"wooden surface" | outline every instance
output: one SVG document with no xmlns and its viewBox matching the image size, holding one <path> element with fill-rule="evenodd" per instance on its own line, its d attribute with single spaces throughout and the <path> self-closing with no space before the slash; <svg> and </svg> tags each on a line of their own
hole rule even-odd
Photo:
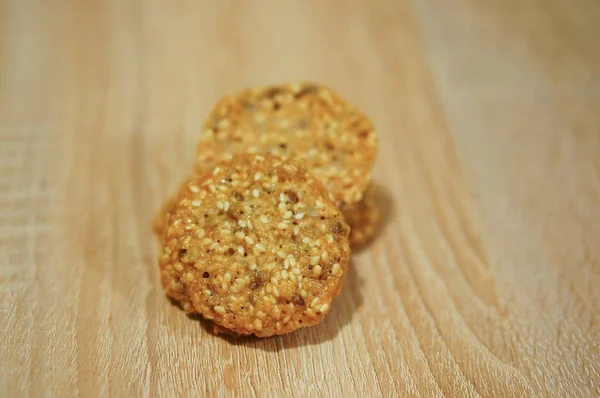
<svg viewBox="0 0 600 398">
<path fill-rule="evenodd" d="M 600 387 L 600 4 L 597 0 L 317 1 L 88 1 L 6 0 L 1 3 L 0 114 L 0 396 L 173 396 L 177 395 L 264 396 L 531 396 L 599 396 Z M 279 82 L 305 78 L 330 85 L 371 115 L 380 133 L 380 150 L 374 178 L 383 189 L 387 221 L 373 245 L 353 255 L 353 268 L 325 323 L 281 338 L 229 341 L 209 334 L 204 323 L 187 317 L 164 297 L 158 281 L 156 247 L 150 228 L 152 214 L 190 166 L 199 129 L 211 104 L 222 94 L 250 85 Z"/>
</svg>

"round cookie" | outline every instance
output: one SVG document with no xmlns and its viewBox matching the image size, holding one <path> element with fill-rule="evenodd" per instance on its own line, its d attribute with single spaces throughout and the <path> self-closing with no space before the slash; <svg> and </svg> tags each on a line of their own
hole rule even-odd
<svg viewBox="0 0 600 398">
<path fill-rule="evenodd" d="M 351 229 L 349 237 L 351 247 L 360 247 L 369 243 L 375 236 L 381 221 L 381 206 L 376 188 L 370 184 L 364 194 L 363 197 L 359 203 L 345 207 L 342 212 L 346 221 Z"/>
<path fill-rule="evenodd" d="M 241 335 L 254 334 L 261 337 L 290 332 L 298 328 L 318 324 L 329 310 L 333 299 L 340 292 L 350 253 L 348 241 L 349 227 L 322 183 L 298 165 L 270 155 L 240 154 L 229 160 L 217 162 L 214 168 L 190 180 L 179 192 L 168 217 L 164 249 L 160 258 L 161 280 L 168 295 L 175 298 L 190 299 L 195 310 L 218 325 Z"/>
<path fill-rule="evenodd" d="M 333 195 L 337 204 L 354 204 L 360 200 L 370 178 L 370 172 L 376 157 L 377 135 L 371 122 L 365 114 L 351 105 L 331 90 L 315 84 L 305 83 L 246 89 L 233 96 L 227 96 L 218 101 L 205 123 L 197 149 L 196 168 L 200 170 L 211 168 L 215 161 L 241 152 L 274 154 L 285 159 L 296 160 L 323 183 Z"/>
</svg>

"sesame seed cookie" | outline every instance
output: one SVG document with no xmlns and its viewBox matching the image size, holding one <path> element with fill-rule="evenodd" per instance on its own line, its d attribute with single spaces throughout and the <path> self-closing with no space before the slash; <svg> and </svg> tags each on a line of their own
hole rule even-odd
<svg viewBox="0 0 600 398">
<path fill-rule="evenodd" d="M 342 212 L 346 221 L 351 228 L 349 240 L 352 247 L 360 247 L 369 243 L 375 236 L 381 221 L 381 211 L 377 189 L 370 183 L 360 202 L 354 205 L 345 207 Z"/>
<path fill-rule="evenodd" d="M 218 325 L 241 335 L 254 334 L 261 337 L 287 333 L 301 327 L 314 325 L 320 322 L 329 310 L 333 299 L 340 292 L 350 253 L 348 241 L 349 227 L 322 183 L 298 165 L 272 155 L 238 154 L 231 159 L 216 162 L 213 168 L 192 178 L 178 193 L 168 217 L 163 252 L 160 258 L 161 280 L 168 295 L 176 299 L 190 300 L 195 310 Z"/>
<path fill-rule="evenodd" d="M 284 85 L 246 89 L 235 95 L 225 97 L 218 101 L 205 123 L 197 149 L 196 168 L 201 170 L 212 167 L 215 161 L 241 152 L 274 154 L 285 159 L 296 160 L 315 176 L 320 179 L 333 195 L 336 203 L 354 204 L 360 200 L 370 178 L 370 172 L 376 157 L 377 135 L 371 122 L 365 114 L 349 104 L 330 89 L 311 83 L 297 83 Z"/>
</svg>

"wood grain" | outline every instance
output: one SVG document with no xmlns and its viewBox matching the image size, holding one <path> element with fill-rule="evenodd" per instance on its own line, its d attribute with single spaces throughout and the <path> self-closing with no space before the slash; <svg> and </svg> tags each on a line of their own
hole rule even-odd
<svg viewBox="0 0 600 398">
<path fill-rule="evenodd" d="M 0 128 L 0 396 L 385 396 L 600 396 L 600 53 L 600 3 L 592 0 L 414 1 L 309 2 L 7 0 L 1 3 Z M 187 317 L 164 297 L 158 281 L 156 247 L 149 227 L 154 212 L 190 166 L 200 126 L 212 103 L 222 94 L 248 86 L 306 78 L 328 84 L 371 114 L 380 134 L 381 149 L 373 177 L 383 192 L 386 220 L 374 243 L 353 255 L 352 271 L 324 324 L 279 338 L 230 341 L 210 334 L 204 322 Z"/>
</svg>

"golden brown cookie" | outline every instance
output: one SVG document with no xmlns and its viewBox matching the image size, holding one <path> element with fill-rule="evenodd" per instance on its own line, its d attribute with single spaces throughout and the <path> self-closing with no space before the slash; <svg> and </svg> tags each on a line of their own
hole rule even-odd
<svg viewBox="0 0 600 398">
<path fill-rule="evenodd" d="M 190 299 L 195 310 L 218 325 L 242 335 L 254 334 L 260 336 L 288 333 L 300 327 L 314 325 L 321 321 L 330 308 L 333 299 L 341 289 L 350 251 L 348 243 L 349 227 L 322 183 L 298 165 L 271 155 L 237 154 L 230 160 L 218 161 L 213 168 L 189 181 L 179 192 L 168 217 L 164 249 L 160 259 L 162 283 L 168 295 L 176 299 Z"/>
<path fill-rule="evenodd" d="M 297 161 L 322 182 L 333 195 L 337 204 L 353 204 L 359 201 L 369 181 L 371 169 L 375 161 L 377 142 L 376 131 L 367 116 L 329 89 L 315 84 L 305 83 L 247 89 L 233 96 L 227 96 L 218 101 L 206 121 L 197 150 L 196 168 L 202 170 L 210 168 L 219 159 L 226 159 L 237 152 L 268 153 Z"/>
<path fill-rule="evenodd" d="M 342 211 L 346 221 L 351 228 L 349 240 L 352 247 L 360 247 L 366 245 L 375 237 L 381 221 L 381 205 L 376 189 L 371 183 L 365 192 L 361 201 L 357 204 L 345 207 Z"/>
</svg>

